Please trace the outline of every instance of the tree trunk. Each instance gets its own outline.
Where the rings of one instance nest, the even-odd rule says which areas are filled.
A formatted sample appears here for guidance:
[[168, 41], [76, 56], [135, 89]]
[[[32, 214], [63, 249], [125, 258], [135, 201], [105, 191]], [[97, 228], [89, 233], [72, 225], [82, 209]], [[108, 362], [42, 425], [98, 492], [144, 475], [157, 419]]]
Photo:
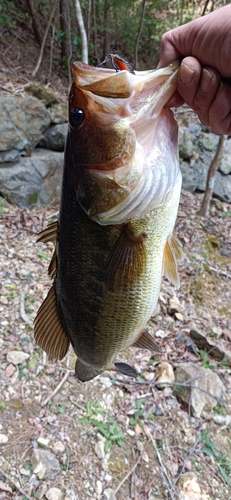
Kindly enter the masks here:
[[138, 55], [139, 43], [142, 31], [144, 16], [146, 0], [143, 0], [142, 3], [141, 17], [139, 29], [136, 41], [135, 47], [134, 62], [134, 66], [137, 71], [138, 67]]
[[39, 56], [37, 64], [32, 74], [34, 78], [40, 66], [42, 60], [43, 52], [44, 50], [47, 37], [51, 24], [55, 11], [57, 4], [57, 0], [54, 0], [54, 2], [46, 28], [44, 34], [42, 42]]
[[60, 0], [60, 24], [61, 30], [64, 34], [62, 38], [61, 47], [61, 54], [62, 60], [67, 60], [69, 59], [71, 55], [70, 38], [70, 29], [69, 8], [69, 0]]
[[218, 143], [216, 152], [214, 157], [210, 165], [207, 176], [206, 187], [200, 210], [198, 211], [198, 215], [203, 216], [208, 216], [209, 214], [210, 202], [214, 188], [216, 172], [218, 168], [223, 155], [225, 136], [221, 135]]
[[93, 22], [94, 30], [94, 47], [95, 57], [97, 61], [97, 64], [99, 64], [100, 60], [98, 50], [98, 37], [97, 28], [96, 11], [95, 0], [93, 0], [92, 5]]
[[41, 47], [42, 41], [41, 27], [39, 17], [36, 9], [34, 5], [34, 1], [32, 0], [27, 0], [27, 3], [28, 7], [32, 20], [32, 24], [36, 40], [39, 46]]
[[[104, 3], [104, 43], [103, 50], [104, 52], [102, 60], [107, 56], [109, 55], [110, 51], [110, 35], [109, 31], [110, 17], [110, 0], [105, 0]], [[109, 66], [110, 68], [110, 62], [109, 62], [104, 66], [108, 67]]]
[[84, 24], [81, 8], [79, 0], [75, 0], [75, 4], [76, 14], [78, 24], [80, 32], [81, 39], [82, 45], [82, 61], [87, 64], [88, 64], [88, 45], [87, 36]]

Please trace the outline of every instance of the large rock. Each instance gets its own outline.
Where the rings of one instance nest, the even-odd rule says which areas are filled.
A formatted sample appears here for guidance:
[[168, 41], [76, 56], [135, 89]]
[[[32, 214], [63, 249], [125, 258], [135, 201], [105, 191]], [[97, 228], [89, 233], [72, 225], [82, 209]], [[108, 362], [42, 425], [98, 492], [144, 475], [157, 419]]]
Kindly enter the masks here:
[[57, 204], [60, 200], [61, 184], [63, 165], [63, 153], [40, 149], [37, 149], [33, 152], [31, 157], [20, 158], [20, 162], [13, 164], [3, 164], [0, 168], [0, 192], [11, 202], [23, 208], [28, 206]]
[[0, 123], [0, 151], [7, 151], [12, 149], [16, 149], [20, 151], [33, 149], [38, 144], [43, 132], [49, 125], [51, 121], [50, 115], [43, 104], [37, 99], [31, 96], [23, 98], [21, 97], [10, 97], [0, 96], [0, 114], [1, 118]]
[[226, 139], [224, 145], [224, 152], [223, 157], [220, 164], [219, 169], [224, 175], [227, 175], [231, 173], [231, 137], [230, 137]]
[[33, 96], [42, 101], [45, 106], [49, 105], [55, 102], [57, 102], [58, 98], [58, 97], [54, 91], [50, 88], [37, 83], [32, 83], [25, 87], [25, 91], [29, 94]]
[[68, 129], [68, 125], [67, 123], [63, 123], [63, 124], [52, 125], [47, 129], [43, 135], [41, 141], [40, 139], [39, 147], [44, 148], [45, 148], [57, 151], [64, 151], [64, 150], [66, 139]]
[[51, 122], [55, 124], [59, 124], [63, 123], [68, 122], [68, 104], [66, 103], [59, 102], [54, 104], [48, 109], [48, 110], [51, 117]]
[[211, 370], [202, 367], [192, 363], [183, 363], [177, 367], [175, 374], [176, 385], [179, 382], [179, 391], [176, 392], [176, 396], [183, 402], [187, 404], [191, 410], [193, 416], [199, 419], [203, 411], [210, 411], [217, 405], [219, 400], [222, 398], [225, 391], [225, 386], [217, 374]]
[[[182, 174], [182, 188], [187, 191], [193, 192], [197, 191], [204, 192], [206, 187], [206, 182], [208, 170], [209, 166], [198, 163], [189, 164], [186, 162], [181, 162], [180, 167]], [[219, 170], [216, 173], [213, 195], [221, 200], [226, 202], [231, 203], [231, 175], [223, 175]]]

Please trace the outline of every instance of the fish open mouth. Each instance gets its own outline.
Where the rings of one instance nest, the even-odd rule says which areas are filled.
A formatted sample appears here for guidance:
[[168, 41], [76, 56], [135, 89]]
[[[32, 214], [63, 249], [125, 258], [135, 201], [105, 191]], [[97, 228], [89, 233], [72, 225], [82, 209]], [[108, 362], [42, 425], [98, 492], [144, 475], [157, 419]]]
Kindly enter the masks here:
[[[175, 90], [180, 61], [175, 61], [167, 67], [156, 70], [138, 71], [134, 74], [126, 70], [118, 71], [89, 66], [81, 62], [74, 62], [72, 66], [75, 86], [86, 99], [92, 117], [100, 130], [108, 130], [111, 126], [111, 133], [114, 138], [116, 133], [118, 138], [123, 134], [126, 138], [119, 154], [115, 154], [110, 161], [87, 164], [86, 167], [92, 178], [92, 186], [100, 186], [100, 193], [107, 187], [107, 197], [102, 195], [92, 196], [89, 207], [86, 202], [88, 197], [83, 188], [78, 198], [79, 202], [90, 218], [102, 224], [119, 224], [131, 217], [140, 217], [149, 211], [161, 205], [165, 200], [168, 193], [174, 186], [179, 167], [178, 163], [177, 142], [177, 125], [173, 117], [172, 111], [165, 106]], [[110, 182], [115, 184], [111, 189]]]

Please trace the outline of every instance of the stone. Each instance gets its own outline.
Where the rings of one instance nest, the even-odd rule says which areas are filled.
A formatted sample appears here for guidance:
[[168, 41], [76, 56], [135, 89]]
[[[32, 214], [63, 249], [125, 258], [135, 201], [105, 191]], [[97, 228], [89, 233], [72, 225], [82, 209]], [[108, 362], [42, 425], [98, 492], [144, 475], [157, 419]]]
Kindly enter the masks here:
[[168, 312], [168, 313], [172, 315], [178, 312], [181, 312], [183, 308], [177, 296], [176, 295], [172, 297], [171, 297], [169, 301]]
[[195, 149], [192, 141], [190, 133], [188, 128], [180, 126], [179, 128], [178, 137], [178, 142], [179, 154], [180, 158], [186, 159], [191, 157], [193, 154], [193, 150]]
[[8, 436], [4, 434], [0, 434], [0, 445], [3, 444], [7, 443], [9, 439], [9, 438]]
[[40, 437], [37, 439], [37, 443], [39, 447], [40, 448], [44, 449], [48, 448], [50, 440], [46, 438]]
[[104, 447], [105, 441], [106, 440], [102, 439], [101, 440], [97, 442], [94, 449], [96, 454], [99, 459], [103, 459], [105, 456], [105, 452]]
[[44, 105], [39, 100], [32, 96], [24, 97], [12, 97], [0, 96], [0, 114], [1, 118], [0, 123], [0, 151], [7, 151], [13, 149], [21, 151], [24, 150], [33, 149], [38, 144], [43, 132], [47, 129], [51, 121], [50, 116]]
[[190, 329], [190, 336], [199, 349], [202, 349], [208, 351], [210, 356], [216, 359], [225, 361], [230, 362], [231, 358], [231, 351], [226, 349], [221, 345], [220, 345], [210, 338], [207, 338], [205, 334], [201, 332], [194, 326]]
[[165, 383], [170, 384], [175, 382], [175, 377], [172, 365], [165, 361], [161, 361], [163, 362], [159, 363], [156, 369], [156, 380], [157, 384], [161, 384], [160, 387], [165, 387]]
[[13, 350], [8, 352], [6, 357], [8, 363], [12, 363], [14, 365], [18, 365], [24, 363], [30, 356], [29, 354], [22, 351]]
[[29, 477], [30, 475], [30, 470], [26, 469], [23, 467], [21, 467], [20, 470], [20, 474], [24, 476]]
[[60, 199], [63, 164], [64, 155], [61, 153], [43, 149], [36, 149], [30, 157], [20, 158], [20, 162], [15, 164], [10, 164], [10, 168], [4, 164], [0, 169], [0, 192], [9, 200], [22, 208], [38, 205], [50, 205], [59, 203]]
[[185, 384], [192, 379], [187, 386], [180, 386], [180, 391], [176, 391], [176, 397], [181, 401], [188, 404], [193, 416], [199, 419], [203, 411], [211, 411], [223, 397], [225, 391], [225, 387], [219, 376], [213, 371], [191, 363], [183, 363], [178, 366], [175, 372], [175, 376], [176, 384]]
[[178, 482], [178, 489], [180, 493], [180, 499], [183, 500], [201, 500], [201, 490], [199, 484], [198, 484], [196, 475], [192, 472], [187, 472], [181, 476]]
[[65, 450], [65, 446], [62, 441], [59, 441], [55, 442], [52, 448], [53, 453], [63, 453]]
[[26, 93], [35, 97], [41, 101], [46, 105], [46, 106], [55, 102], [57, 102], [58, 98], [56, 94], [51, 88], [43, 86], [44, 85], [32, 83], [25, 87], [25, 91]]
[[39, 479], [42, 479], [46, 477], [52, 477], [56, 475], [60, 472], [60, 468], [59, 463], [55, 456], [49, 450], [35, 449], [34, 448], [31, 458], [32, 463], [33, 473], [35, 473]]
[[158, 403], [155, 413], [156, 416], [163, 416], [164, 414], [163, 405], [162, 407], [161, 403]]
[[114, 495], [114, 492], [115, 490], [111, 488], [106, 488], [103, 492], [103, 500], [116, 500], [116, 495]]
[[17, 162], [19, 161], [20, 155], [19, 151], [15, 149], [10, 149], [12, 150], [1, 152], [0, 153], [0, 163]]
[[102, 494], [103, 486], [102, 488], [102, 483], [99, 479], [98, 481], [97, 479], [96, 484], [95, 490], [97, 495], [100, 496]]
[[8, 492], [12, 494], [12, 488], [2, 481], [0, 479], [0, 491], [3, 491]]
[[47, 500], [63, 500], [63, 494], [61, 490], [59, 488], [55, 487], [52, 487], [47, 491], [45, 497], [46, 495]]
[[67, 103], [66, 103], [59, 102], [54, 104], [49, 108], [48, 109], [51, 119], [51, 123], [55, 124], [59, 124], [68, 122], [68, 107]]
[[39, 143], [39, 147], [57, 151], [64, 151], [64, 150], [66, 139], [68, 128], [68, 124], [66, 123], [62, 123], [64, 124], [51, 125], [44, 133]]

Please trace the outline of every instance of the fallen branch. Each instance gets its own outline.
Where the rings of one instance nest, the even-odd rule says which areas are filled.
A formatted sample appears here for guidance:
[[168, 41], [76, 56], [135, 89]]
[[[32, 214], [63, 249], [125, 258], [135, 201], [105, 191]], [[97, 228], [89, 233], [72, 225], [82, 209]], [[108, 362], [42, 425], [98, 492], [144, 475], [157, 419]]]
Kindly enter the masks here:
[[162, 461], [161, 456], [154, 440], [149, 430], [145, 425], [144, 427], [144, 431], [147, 436], [151, 441], [153, 445], [155, 451], [161, 468], [161, 474], [165, 485], [168, 491], [171, 500], [175, 500], [176, 493], [178, 497], [178, 495], [175, 489], [175, 484], [172, 483]]
[[64, 384], [67, 379], [68, 379], [70, 373], [71, 372], [67, 371], [64, 376], [63, 378], [57, 386], [50, 396], [45, 399], [46, 400], [41, 403], [41, 406], [46, 406], [49, 401], [54, 397]]
[[129, 471], [123, 479], [119, 484], [113, 493], [110, 499], [111, 500], [113, 500], [115, 496], [121, 488], [123, 485], [131, 475], [132, 475], [139, 464], [141, 460], [143, 454], [147, 447], [147, 445], [142, 452], [140, 454], [137, 460], [130, 471]]
[[22, 292], [20, 295], [20, 316], [23, 321], [29, 326], [29, 328], [33, 330], [33, 323], [29, 318], [25, 312], [24, 299], [24, 295]]
[[180, 472], [176, 478], [174, 482], [174, 486], [176, 485], [183, 473], [184, 473], [186, 464], [189, 459], [194, 453], [196, 450], [197, 445], [200, 440], [201, 432], [200, 430], [199, 430], [197, 438], [193, 446], [190, 450], [188, 454], [186, 456], [182, 465]]
[[29, 500], [33, 500], [31, 496], [29, 495], [19, 486], [17, 484], [9, 475], [5, 473], [1, 467], [0, 470], [0, 474], [1, 474], [12, 483], [17, 490], [26, 498]]

